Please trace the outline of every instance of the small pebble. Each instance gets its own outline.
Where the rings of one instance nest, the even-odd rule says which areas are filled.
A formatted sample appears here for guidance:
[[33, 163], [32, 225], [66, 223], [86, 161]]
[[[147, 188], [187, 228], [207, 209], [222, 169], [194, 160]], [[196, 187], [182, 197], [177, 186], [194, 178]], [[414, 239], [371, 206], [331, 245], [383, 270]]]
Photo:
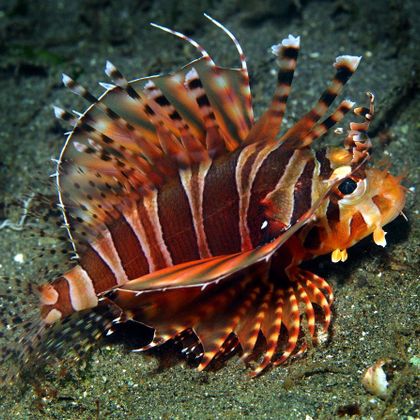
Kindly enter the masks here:
[[14, 256], [14, 261], [17, 263], [22, 264], [24, 261], [24, 255], [21, 253], [19, 253]]
[[380, 360], [367, 369], [364, 374], [361, 381], [366, 390], [372, 394], [377, 396], [383, 399], [385, 399], [387, 395], [387, 390], [388, 384], [385, 373], [382, 367], [386, 362], [382, 360]]

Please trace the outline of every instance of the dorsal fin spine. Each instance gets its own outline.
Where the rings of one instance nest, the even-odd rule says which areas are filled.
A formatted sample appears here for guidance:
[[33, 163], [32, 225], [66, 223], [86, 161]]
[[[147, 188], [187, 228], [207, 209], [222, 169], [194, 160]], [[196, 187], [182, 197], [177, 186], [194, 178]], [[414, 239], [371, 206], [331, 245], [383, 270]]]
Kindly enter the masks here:
[[349, 111], [353, 108], [354, 102], [347, 100], [343, 100], [334, 112], [333, 114], [332, 114], [322, 122], [314, 126], [302, 140], [301, 145], [303, 147], [310, 145], [313, 141], [323, 135], [331, 128], [337, 123], [341, 121], [347, 113]]
[[346, 55], [337, 57], [333, 65], [336, 68], [336, 72], [332, 80], [325, 90], [322, 94], [315, 106], [281, 137], [280, 141], [290, 141], [297, 146], [298, 144], [314, 126], [319, 119], [325, 114], [329, 107], [340, 92], [345, 84], [356, 70], [361, 58], [355, 56]]
[[277, 85], [270, 105], [268, 109], [253, 127], [244, 142], [248, 143], [273, 141], [279, 133], [286, 109], [286, 105], [291, 89], [291, 84], [293, 79], [294, 71], [296, 67], [297, 59], [300, 46], [300, 37], [295, 37], [290, 35], [279, 44], [272, 46], [272, 53], [277, 57], [277, 61], [279, 68], [277, 78]]
[[109, 61], [106, 61], [105, 72], [111, 79], [115, 84], [127, 92], [128, 95], [133, 99], [137, 100], [140, 98], [138, 93], [134, 89], [120, 71]]
[[246, 103], [245, 105], [250, 118], [250, 126], [254, 125], [253, 124], [253, 117], [252, 98], [249, 83], [249, 75], [247, 67], [246, 57], [242, 48], [239, 42], [232, 32], [228, 29], [222, 24], [218, 21], [210, 16], [204, 12], [204, 16], [217, 26], [223, 30], [229, 37], [233, 42], [238, 52], [241, 64], [241, 73], [243, 78], [242, 83], [241, 89], [243, 93]]
[[204, 48], [198, 43], [194, 40], [187, 36], [177, 31], [175, 31], [166, 27], [154, 23], [150, 23], [150, 25], [159, 29], [163, 31], [171, 34], [181, 39], [186, 41], [195, 47], [200, 53], [204, 59], [213, 65], [214, 65], [214, 63], [210, 56]]

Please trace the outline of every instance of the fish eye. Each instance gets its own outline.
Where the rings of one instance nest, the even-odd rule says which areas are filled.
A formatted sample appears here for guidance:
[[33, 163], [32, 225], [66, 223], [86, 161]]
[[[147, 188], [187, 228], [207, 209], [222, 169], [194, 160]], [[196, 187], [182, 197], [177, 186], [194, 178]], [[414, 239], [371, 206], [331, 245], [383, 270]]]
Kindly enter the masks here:
[[352, 194], [356, 189], [357, 188], [357, 184], [353, 179], [349, 178], [345, 178], [338, 187], [338, 190], [344, 195]]

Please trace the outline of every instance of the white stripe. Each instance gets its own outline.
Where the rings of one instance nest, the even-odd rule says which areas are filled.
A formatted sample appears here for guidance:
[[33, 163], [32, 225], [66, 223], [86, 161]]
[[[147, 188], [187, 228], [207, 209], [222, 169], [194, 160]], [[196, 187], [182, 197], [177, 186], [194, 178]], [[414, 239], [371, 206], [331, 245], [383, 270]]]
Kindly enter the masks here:
[[[355, 204], [355, 209], [360, 212], [367, 226], [370, 228], [381, 226], [382, 216], [380, 211], [378, 207], [371, 198], [365, 199], [359, 203]], [[340, 210], [342, 210], [343, 205], [340, 205]]]
[[69, 292], [71, 304], [74, 310], [78, 311], [90, 308], [96, 307], [98, 303], [98, 299], [91, 279], [85, 270], [82, 269], [81, 266], [77, 266], [63, 276], [67, 280], [69, 287]]
[[[311, 205], [312, 207], [320, 197], [325, 194], [326, 189], [326, 185], [324, 181], [320, 176], [321, 169], [321, 165], [315, 156], [314, 160], [315, 166], [313, 176], [311, 191]], [[325, 230], [327, 238], [331, 235], [331, 228], [328, 222], [327, 213], [330, 201], [329, 196], [321, 203], [316, 211], [316, 215], [318, 220], [318, 224]], [[322, 247], [322, 242], [319, 246]], [[327, 156], [325, 158], [329, 160]]]
[[164, 240], [163, 235], [162, 229], [158, 213], [158, 202], [157, 204], [158, 190], [153, 190], [149, 196], [145, 197], [144, 202], [143, 202], [153, 229], [153, 233], [156, 240], [155, 244], [158, 246], [165, 261], [166, 267], [172, 266], [173, 264], [172, 258]]
[[[315, 163], [313, 174], [311, 188], [311, 207], [313, 206], [318, 199], [325, 191], [322, 191], [321, 187], [323, 183], [319, 176], [320, 174], [321, 165], [315, 156], [314, 161], [314, 165]], [[324, 204], [325, 206], [325, 202], [329, 202], [329, 200], [324, 200]], [[316, 213], [319, 214], [319, 208]]]
[[62, 318], [62, 312], [54, 308], [53, 307], [43, 319], [43, 321], [47, 324], [52, 324], [56, 322]]
[[105, 225], [101, 230], [101, 236], [103, 237], [91, 244], [92, 247], [105, 262], [113, 273], [119, 285], [123, 284], [129, 281], [124, 269], [119, 255], [115, 247], [111, 234], [108, 229]]
[[[208, 243], [204, 228], [203, 211], [203, 199], [205, 178], [212, 163], [211, 159], [201, 163], [198, 170], [198, 173], [193, 176], [191, 169], [180, 170], [179, 173], [182, 186], [187, 196], [192, 216], [193, 224], [195, 232], [197, 238], [197, 242], [200, 258], [204, 258], [211, 257], [212, 255], [208, 246]], [[196, 194], [193, 193], [193, 184], [197, 185], [198, 189]]]
[[276, 219], [288, 226], [289, 227], [294, 207], [294, 190], [297, 182], [309, 160], [314, 155], [309, 151], [304, 149], [302, 150], [296, 150], [293, 154], [288, 163], [282, 176], [278, 182], [274, 190], [267, 195], [264, 200], [270, 201], [275, 205], [279, 205], [276, 209]]

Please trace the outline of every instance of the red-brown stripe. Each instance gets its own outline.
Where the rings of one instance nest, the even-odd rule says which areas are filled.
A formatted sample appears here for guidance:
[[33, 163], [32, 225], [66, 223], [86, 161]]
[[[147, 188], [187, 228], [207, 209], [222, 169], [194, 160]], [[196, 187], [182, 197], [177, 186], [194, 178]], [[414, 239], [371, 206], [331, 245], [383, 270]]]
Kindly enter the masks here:
[[130, 280], [141, 276], [149, 272], [148, 262], [140, 243], [137, 238], [131, 226], [127, 222], [122, 214], [119, 220], [108, 227], [113, 241], [121, 261], [121, 263], [128, 279]]
[[320, 164], [320, 175], [321, 179], [329, 179], [333, 171], [333, 170], [330, 165], [330, 162], [326, 155], [327, 154], [327, 150], [325, 149], [321, 149], [323, 150], [318, 150], [316, 153], [316, 158]]
[[187, 197], [179, 178], [174, 179], [174, 180], [159, 191], [157, 200], [158, 206], [158, 213], [163, 235], [167, 248], [171, 255], [173, 263], [177, 264], [188, 261], [195, 260], [200, 258], [197, 242], [197, 238], [195, 233], [191, 211]]
[[203, 200], [204, 229], [206, 234], [209, 247], [212, 255], [221, 255], [236, 252], [241, 250], [241, 240], [238, 223], [239, 211], [239, 200], [235, 178], [235, 171], [240, 150], [226, 157], [222, 157], [213, 163], [208, 172], [205, 181]]
[[96, 293], [98, 294], [102, 292], [106, 291], [112, 288], [118, 284], [118, 282], [113, 272], [103, 260], [99, 254], [88, 244], [87, 247], [81, 259], [80, 264], [87, 273], [91, 279]]
[[353, 238], [357, 238], [361, 236], [368, 228], [366, 223], [361, 213], [360, 212], [356, 212], [352, 218], [350, 225], [350, 237]]
[[64, 277], [60, 277], [56, 279], [51, 283], [57, 293], [58, 297], [57, 302], [53, 305], [43, 305], [41, 309], [41, 315], [44, 319], [52, 309], [56, 309], [61, 312], [63, 318], [69, 315], [74, 312], [70, 299], [70, 294], [68, 282]]
[[329, 223], [330, 227], [333, 227], [335, 223], [339, 222], [340, 220], [340, 212], [339, 207], [337, 203], [330, 199], [328, 205], [326, 214], [328, 223]]
[[262, 199], [266, 197], [268, 193], [272, 191], [283, 174], [288, 163], [294, 152], [279, 146], [270, 153], [261, 166], [256, 175], [252, 188], [250, 205], [248, 211], [248, 223], [251, 239], [254, 246], [259, 245], [262, 239], [261, 225], [265, 219], [264, 209], [261, 203]]
[[298, 218], [304, 214], [312, 205], [312, 187], [315, 164], [313, 159], [306, 164], [304, 169], [295, 186], [294, 195], [294, 204], [292, 216], [290, 223], [294, 224]]
[[316, 250], [320, 247], [321, 243], [321, 233], [325, 231], [326, 230], [322, 227], [318, 226], [314, 226], [307, 234], [305, 237], [303, 244], [304, 247], [311, 250]]

